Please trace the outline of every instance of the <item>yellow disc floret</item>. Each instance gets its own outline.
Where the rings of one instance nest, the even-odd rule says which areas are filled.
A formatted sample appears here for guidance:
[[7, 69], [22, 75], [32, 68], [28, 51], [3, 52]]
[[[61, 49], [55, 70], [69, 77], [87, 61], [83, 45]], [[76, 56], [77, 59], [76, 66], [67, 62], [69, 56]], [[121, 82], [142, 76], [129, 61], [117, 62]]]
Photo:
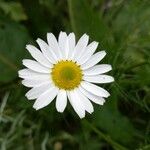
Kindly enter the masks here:
[[82, 71], [79, 65], [78, 66], [75, 62], [71, 61], [67, 61], [61, 60], [63, 61], [59, 61], [57, 64], [56, 63], [52, 69], [51, 76], [52, 74], [52, 79], [54, 83], [58, 88], [67, 90], [71, 90], [79, 86], [80, 83], [82, 79]]

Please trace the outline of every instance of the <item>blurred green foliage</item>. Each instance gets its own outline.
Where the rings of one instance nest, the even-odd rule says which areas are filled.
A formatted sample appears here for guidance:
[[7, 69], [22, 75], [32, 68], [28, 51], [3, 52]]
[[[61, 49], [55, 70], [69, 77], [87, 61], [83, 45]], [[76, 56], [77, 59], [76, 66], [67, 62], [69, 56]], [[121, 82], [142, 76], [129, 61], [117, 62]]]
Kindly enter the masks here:
[[[150, 18], [150, 0], [91, 0], [66, 0], [62, 1], [50, 0], [0, 0], [0, 105], [0, 150], [62, 150], [79, 150], [150, 150]], [[63, 114], [56, 113], [55, 102], [40, 111], [36, 111], [32, 108], [33, 102], [29, 102], [24, 96], [27, 90], [20, 83], [20, 79], [18, 78], [17, 71], [22, 68], [22, 58], [31, 58], [25, 48], [26, 43], [33, 43], [39, 37], [45, 39], [47, 32], [52, 32], [57, 36], [61, 30], [68, 32], [75, 32], [78, 38], [84, 33], [90, 34], [90, 41], [97, 40], [100, 44], [98, 50], [106, 49], [108, 55], [103, 61], [103, 63], [110, 63], [114, 67], [111, 73], [115, 78], [115, 82], [106, 86], [112, 94], [104, 106], [100, 106], [94, 105], [96, 111], [91, 115], [87, 115], [85, 119], [80, 120], [69, 105]]]

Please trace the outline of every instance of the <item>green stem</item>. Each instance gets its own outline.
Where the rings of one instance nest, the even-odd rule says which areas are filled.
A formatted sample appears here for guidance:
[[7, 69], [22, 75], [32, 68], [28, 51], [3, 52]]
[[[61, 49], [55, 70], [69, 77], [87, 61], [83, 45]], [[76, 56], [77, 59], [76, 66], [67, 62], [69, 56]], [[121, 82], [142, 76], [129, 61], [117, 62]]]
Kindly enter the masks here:
[[127, 72], [133, 69], [144, 65], [149, 64], [149, 62], [145, 61], [140, 63], [139, 63], [126, 68], [125, 73], [127, 70]]
[[14, 71], [18, 70], [18, 67], [12, 62], [10, 62], [10, 60], [6, 58], [6, 57], [1, 54], [0, 55], [0, 61], [3, 61], [1, 62], [5, 64], [13, 70], [16, 70]]
[[115, 72], [119, 70], [122, 72], [126, 73], [130, 71], [135, 68], [140, 67], [144, 65], [150, 64], [149, 62], [145, 61], [143, 62], [141, 62], [137, 64], [135, 64], [131, 66], [124, 69], [124, 67], [119, 67], [114, 69], [114, 73]]
[[147, 145], [143, 147], [136, 150], [149, 150], [150, 149], [150, 145]]
[[100, 138], [102, 138], [106, 141], [111, 145], [112, 145], [112, 147], [116, 150], [129, 150], [123, 146], [112, 140], [110, 136], [106, 135], [99, 130], [86, 120], [84, 120], [84, 123], [94, 131], [99, 137]]
[[74, 15], [72, 9], [73, 11], [72, 4], [72, 0], [68, 0], [68, 6], [70, 19], [72, 28], [76, 34], [77, 32], [77, 31], [74, 19]]

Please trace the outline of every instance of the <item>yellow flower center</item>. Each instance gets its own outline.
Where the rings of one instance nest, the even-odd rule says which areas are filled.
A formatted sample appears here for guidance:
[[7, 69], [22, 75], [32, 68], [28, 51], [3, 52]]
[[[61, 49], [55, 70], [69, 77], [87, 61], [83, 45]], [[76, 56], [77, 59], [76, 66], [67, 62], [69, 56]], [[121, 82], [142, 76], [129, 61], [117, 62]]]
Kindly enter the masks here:
[[63, 60], [54, 65], [54, 67], [52, 69], [51, 76], [52, 74], [52, 79], [54, 83], [58, 88], [67, 90], [71, 90], [79, 86], [80, 83], [82, 79], [82, 71], [79, 65], [78, 66], [75, 62], [71, 61], [65, 61]]

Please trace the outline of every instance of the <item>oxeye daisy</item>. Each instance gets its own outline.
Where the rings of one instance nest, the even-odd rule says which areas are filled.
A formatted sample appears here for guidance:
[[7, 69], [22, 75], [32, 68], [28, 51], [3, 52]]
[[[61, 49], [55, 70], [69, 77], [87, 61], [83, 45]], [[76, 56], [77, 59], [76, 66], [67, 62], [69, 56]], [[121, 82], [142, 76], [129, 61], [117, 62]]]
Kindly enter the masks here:
[[25, 59], [23, 60], [23, 64], [26, 68], [19, 71], [19, 77], [23, 78], [22, 83], [25, 86], [31, 88], [26, 94], [26, 97], [30, 100], [37, 99], [32, 107], [38, 110], [46, 106], [52, 102], [56, 98], [56, 108], [58, 112], [62, 112], [65, 110], [68, 100], [77, 114], [81, 118], [85, 117], [85, 112], [92, 113], [94, 110], [91, 101], [97, 104], [102, 105], [104, 104], [105, 100], [110, 94], [106, 90], [99, 86], [94, 84], [110, 83], [114, 81], [114, 77], [107, 75], [103, 75], [112, 69], [111, 65], [107, 64], [96, 64], [99, 62], [105, 57], [106, 53], [105, 51], [100, 51], [95, 53], [98, 45], [95, 41], [89, 44], [89, 37], [86, 33], [81, 37], [77, 43], [76, 42], [74, 33], [70, 33], [68, 36], [65, 32], [60, 32], [59, 36], [57, 41], [56, 37], [51, 33], [47, 33], [47, 43], [41, 39], [38, 38], [36, 41], [39, 45], [39, 49], [31, 45], [27, 45], [26, 48], [35, 60]]

